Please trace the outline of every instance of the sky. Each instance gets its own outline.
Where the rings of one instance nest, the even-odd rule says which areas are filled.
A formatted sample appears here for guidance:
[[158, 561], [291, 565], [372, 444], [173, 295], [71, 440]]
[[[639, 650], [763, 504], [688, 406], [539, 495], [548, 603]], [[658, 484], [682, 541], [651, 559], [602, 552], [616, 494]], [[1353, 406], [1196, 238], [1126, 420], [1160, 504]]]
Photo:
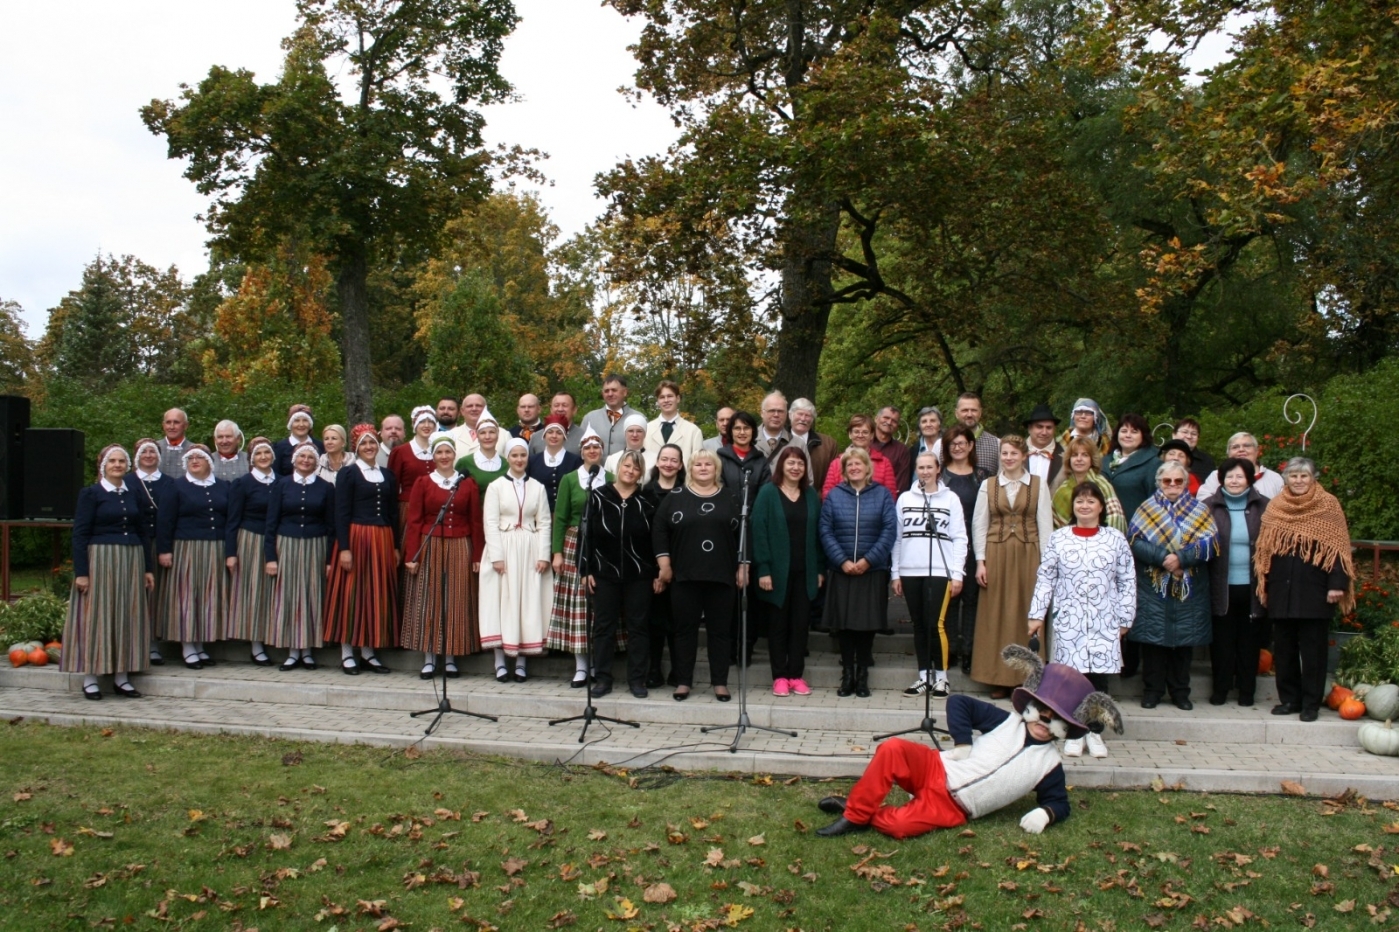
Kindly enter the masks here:
[[[0, 186], [0, 298], [21, 304], [31, 340], [41, 337], [49, 309], [80, 283], [82, 269], [97, 253], [130, 254], [160, 269], [174, 264], [187, 280], [207, 268], [204, 227], [196, 218], [208, 203], [182, 175], [183, 163], [167, 159], [164, 140], [147, 132], [137, 110], [153, 98], [177, 98], [180, 83], [196, 84], [214, 64], [252, 70], [261, 82], [275, 82], [282, 56], [279, 41], [295, 27], [292, 0], [127, 0], [123, 3], [51, 0], [45, 3], [0, 3]], [[522, 21], [507, 42], [501, 68], [522, 99], [487, 109], [487, 141], [539, 148], [551, 155], [542, 167], [552, 184], [536, 191], [565, 238], [581, 231], [603, 211], [592, 187], [593, 177], [622, 159], [663, 152], [677, 133], [665, 112], [652, 102], [633, 107], [616, 90], [631, 82], [635, 64], [627, 50], [640, 28], [594, 0], [514, 0]]]

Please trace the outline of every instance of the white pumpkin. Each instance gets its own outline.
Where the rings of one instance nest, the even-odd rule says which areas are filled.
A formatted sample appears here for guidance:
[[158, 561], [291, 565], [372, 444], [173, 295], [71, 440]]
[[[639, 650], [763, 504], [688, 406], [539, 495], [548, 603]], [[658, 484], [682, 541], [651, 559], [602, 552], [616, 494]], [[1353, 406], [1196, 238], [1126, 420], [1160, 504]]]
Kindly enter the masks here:
[[1375, 686], [1368, 690], [1363, 698], [1367, 713], [1370, 717], [1378, 721], [1385, 721], [1399, 717], [1399, 685], [1387, 683]]
[[1384, 723], [1366, 722], [1359, 727], [1358, 738], [1363, 749], [1372, 754], [1384, 756], [1399, 756], [1399, 729], [1394, 729], [1387, 719]]

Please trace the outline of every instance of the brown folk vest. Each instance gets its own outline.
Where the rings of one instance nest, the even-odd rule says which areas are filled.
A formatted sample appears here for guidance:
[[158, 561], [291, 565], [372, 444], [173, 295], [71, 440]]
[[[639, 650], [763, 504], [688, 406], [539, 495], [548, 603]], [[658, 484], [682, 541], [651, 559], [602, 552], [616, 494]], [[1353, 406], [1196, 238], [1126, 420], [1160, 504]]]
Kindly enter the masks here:
[[1032, 474], [1028, 488], [1022, 487], [1013, 506], [1009, 500], [1005, 488], [994, 475], [989, 481], [990, 485], [988, 499], [989, 509], [987, 539], [988, 544], [1008, 542], [1013, 539], [1025, 544], [1039, 545], [1037, 514], [1038, 499], [1041, 493], [1041, 480]]

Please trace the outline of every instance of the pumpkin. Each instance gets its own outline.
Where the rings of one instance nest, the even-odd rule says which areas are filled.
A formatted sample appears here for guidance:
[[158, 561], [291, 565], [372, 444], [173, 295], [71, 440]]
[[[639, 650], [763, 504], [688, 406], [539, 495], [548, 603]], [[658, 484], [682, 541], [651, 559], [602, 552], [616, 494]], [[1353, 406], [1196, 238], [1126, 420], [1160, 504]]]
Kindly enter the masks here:
[[20, 647], [13, 647], [9, 652], [9, 660], [13, 667], [19, 667], [25, 665], [28, 661], [28, 654]]
[[1384, 756], [1399, 756], [1399, 731], [1392, 727], [1390, 721], [1386, 720], [1383, 724], [1372, 722], [1367, 722], [1361, 725], [1358, 732], [1358, 738], [1361, 745], [1366, 751], [1372, 754]]
[[55, 646], [45, 647], [45, 652], [50, 663], [59, 663], [61, 660], [61, 647]]
[[1345, 720], [1356, 720], [1364, 716], [1366, 709], [1366, 704], [1356, 697], [1352, 696], [1341, 702], [1337, 710], [1341, 718]]
[[1337, 710], [1342, 702], [1353, 695], [1352, 690], [1339, 684], [1335, 684], [1329, 693], [1325, 701], [1326, 706], [1333, 710]]
[[1364, 697], [1367, 713], [1370, 717], [1379, 721], [1385, 721], [1399, 716], [1399, 685], [1387, 683], [1375, 686], [1368, 691]]
[[28, 664], [36, 666], [44, 666], [48, 664], [49, 658], [47, 653], [42, 646], [31, 651], [27, 656]]
[[1361, 682], [1353, 685], [1352, 690], [1356, 698], [1363, 701], [1367, 694], [1373, 687], [1367, 683]]
[[1266, 649], [1262, 649], [1259, 654], [1258, 667], [1258, 675], [1266, 675], [1272, 672], [1273, 666], [1273, 657], [1272, 652]]
[[60, 641], [56, 640], [53, 640], [44, 645], [46, 650], [51, 649], [61, 649], [62, 645]]

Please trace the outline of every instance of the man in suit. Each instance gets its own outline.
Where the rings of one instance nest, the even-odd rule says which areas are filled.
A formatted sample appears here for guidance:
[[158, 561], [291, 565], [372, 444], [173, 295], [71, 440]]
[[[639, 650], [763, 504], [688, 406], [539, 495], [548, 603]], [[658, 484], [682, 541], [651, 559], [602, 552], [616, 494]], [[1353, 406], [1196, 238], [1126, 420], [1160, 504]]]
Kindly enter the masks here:
[[[577, 403], [570, 393], [561, 391], [551, 397], [550, 415], [563, 418], [567, 424], [567, 434], [565, 442], [565, 450], [580, 455], [580, 446], [584, 430], [581, 424], [576, 422]], [[533, 434], [529, 440], [531, 456], [545, 451], [545, 444], [542, 430]]]
[[762, 400], [760, 412], [761, 416], [761, 425], [754, 441], [755, 446], [771, 463], [775, 458], [777, 453], [791, 441], [791, 435], [787, 429], [788, 405], [786, 398], [780, 391], [772, 391]]
[[1048, 405], [1041, 403], [1035, 407], [1022, 423], [1026, 431], [1026, 438], [1029, 449], [1029, 457], [1026, 464], [1028, 471], [1041, 479], [1047, 489], [1061, 472], [1064, 449], [1056, 440], [1056, 429], [1060, 421], [1052, 412]]
[[692, 455], [702, 449], [703, 439], [700, 429], [692, 422], [680, 416], [679, 411], [681, 396], [678, 384], [670, 380], [663, 380], [656, 387], [655, 396], [660, 414], [647, 425], [644, 448], [649, 460], [654, 461], [655, 454], [666, 444], [673, 444], [681, 448], [683, 462], [687, 467]]
[[629, 390], [625, 377], [612, 373], [605, 376], [602, 387], [604, 406], [588, 412], [583, 418], [582, 425], [585, 432], [589, 428], [596, 432], [602, 440], [604, 449], [604, 460], [613, 453], [626, 449], [623, 423], [628, 416], [640, 413], [627, 404]]
[[163, 474], [178, 478], [183, 477], [185, 472], [183, 456], [194, 444], [186, 435], [188, 424], [188, 418], [185, 410], [173, 408], [165, 412], [163, 419], [163, 435], [157, 442], [161, 460], [160, 469]]
[[717, 432], [716, 436], [706, 439], [703, 443], [703, 448], [712, 452], [717, 452], [724, 442], [724, 437], [727, 432], [729, 423], [735, 411], [732, 407], [726, 406], [720, 408], [716, 415], [716, 422]]

